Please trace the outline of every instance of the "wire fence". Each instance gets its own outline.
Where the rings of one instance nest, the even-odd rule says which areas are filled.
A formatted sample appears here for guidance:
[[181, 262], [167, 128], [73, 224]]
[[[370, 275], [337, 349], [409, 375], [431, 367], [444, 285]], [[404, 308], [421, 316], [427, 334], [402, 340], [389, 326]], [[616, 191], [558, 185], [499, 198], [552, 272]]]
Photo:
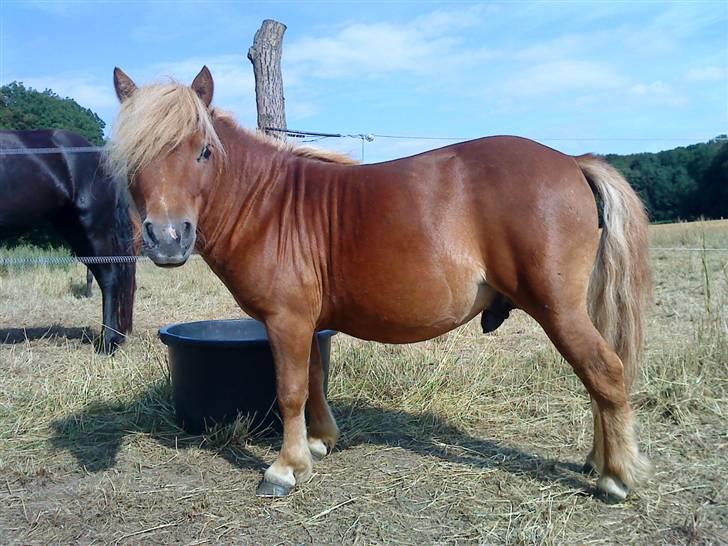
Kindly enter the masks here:
[[40, 155], [49, 154], [78, 153], [99, 153], [104, 151], [104, 147], [98, 146], [86, 146], [82, 147], [58, 147], [36, 148], [0, 148], [0, 155], [21, 155], [36, 154]]
[[[435, 141], [456, 143], [471, 140], [479, 137], [404, 135], [369, 133], [331, 133], [312, 131], [305, 131], [275, 127], [264, 127], [260, 130], [269, 133], [281, 133], [289, 137], [302, 139], [312, 137], [311, 139], [302, 142], [316, 142], [329, 138], [345, 138], [360, 139], [361, 143], [360, 160], [364, 163], [365, 151], [365, 144], [379, 139], [402, 140]], [[532, 139], [539, 142], [577, 142], [581, 141], [602, 142], [657, 142], [655, 141], [682, 143], [699, 142], [703, 138], [681, 137], [664, 137], [660, 138], [654, 137], [534, 137]], [[720, 142], [728, 141], [728, 137], [722, 135], [709, 140]]]
[[[415, 140], [453, 142], [460, 142], [470, 140], [477, 137], [414, 135], [400, 135], [373, 133], [340, 133], [312, 131], [306, 131], [274, 127], [264, 127], [261, 131], [282, 133], [289, 137], [302, 139], [310, 136], [314, 139], [304, 142], [314, 142], [328, 138], [349, 138], [361, 140], [361, 146], [362, 162], [364, 157], [364, 144], [378, 139]], [[694, 142], [702, 140], [701, 138], [681, 137], [534, 137], [534, 140], [545, 142], [596, 141], [613, 142], [626, 142], [630, 141], [639, 142], [669, 141], [676, 142]], [[15, 148], [0, 148], [0, 156], [8, 155], [47, 154], [86, 153], [100, 153], [104, 151], [104, 146], [84, 146], [78, 147]], [[728, 138], [722, 135], [711, 139], [720, 142], [728, 142]]]
[[[148, 256], [134, 256], [125, 255], [121, 256], [60, 256], [4, 257], [0, 256], [0, 267], [21, 267], [66, 266], [78, 263], [86, 265], [103, 264], [110, 264], [133, 263], [143, 261], [152, 261]], [[651, 247], [649, 251], [706, 252], [728, 252], [728, 248], [712, 247]], [[201, 258], [200, 254], [192, 254], [189, 259], [196, 259]]]
[[[123, 255], [119, 256], [53, 256], [13, 257], [0, 257], [0, 266], [11, 267], [30, 267], [53, 266], [65, 266], [80, 263], [85, 265], [104, 264], [112, 264], [133, 263], [141, 261], [152, 261], [148, 256], [138, 256]], [[194, 254], [189, 257], [191, 259], [199, 258], [202, 256]]]
[[698, 247], [650, 247], [650, 251], [660, 250], [667, 251], [682, 251], [697, 252], [720, 251], [728, 251], [728, 248], [710, 247], [704, 247], [706, 248]]
[[[449, 136], [443, 136], [401, 135], [373, 133], [332, 133], [305, 131], [274, 127], [263, 127], [264, 131], [283, 133], [290, 137], [297, 138], [304, 138], [310, 136], [328, 138], [354, 138], [372, 142], [377, 138], [390, 139], [413, 140], [456, 141], [472, 140], [479, 137]], [[594, 141], [617, 142], [652, 142], [656, 141], [689, 142], [701, 141], [701, 138], [683, 137], [597, 137], [532, 137], [538, 141]], [[719, 136], [712, 139], [719, 142], [728, 141], [728, 136]]]
[[[0, 257], [0, 266], [13, 267], [63, 266], [78, 263], [86, 265], [132, 263], [151, 260], [146, 256], [44, 256], [22, 257]], [[295, 138], [317, 137], [322, 138], [351, 138], [360, 139], [362, 143], [362, 157], [364, 142], [373, 142], [376, 138], [393, 139], [399, 139], [453, 141], [462, 141], [470, 139], [466, 137], [447, 137], [404, 135], [392, 135], [372, 133], [330, 133], [314, 131], [303, 131], [273, 127], [264, 127], [263, 131], [279, 132]], [[99, 153], [104, 151], [104, 146], [83, 146], [78, 147], [16, 148], [0, 148], [0, 156], [7, 155], [84, 153]], [[657, 140], [691, 141], [697, 140], [683, 137], [677, 138], [657, 138], [636, 137], [632, 138], [546, 138], [538, 139], [543, 141], [572, 140], [652, 141]], [[704, 252], [727, 252], [728, 248], [721, 248], [709, 247], [704, 248], [676, 247], [651, 247], [651, 251]], [[716, 137], [716, 141], [728, 141], [728, 137]], [[190, 258], [200, 258], [196, 254]]]

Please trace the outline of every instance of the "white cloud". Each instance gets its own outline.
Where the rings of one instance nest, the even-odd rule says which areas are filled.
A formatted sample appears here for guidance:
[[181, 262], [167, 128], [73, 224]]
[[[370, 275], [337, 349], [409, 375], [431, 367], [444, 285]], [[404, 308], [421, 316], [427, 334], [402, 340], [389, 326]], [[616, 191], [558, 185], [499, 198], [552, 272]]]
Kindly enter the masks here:
[[385, 22], [348, 24], [331, 36], [317, 37], [304, 37], [286, 46], [285, 63], [296, 73], [303, 73], [324, 78], [343, 78], [351, 75], [364, 79], [392, 72], [409, 72], [422, 73], [433, 72], [448, 65], [452, 70], [463, 64], [490, 55], [487, 49], [468, 50], [462, 47], [455, 31], [478, 25], [487, 8], [482, 6], [472, 6], [457, 12], [436, 11], [416, 18], [404, 25]]
[[424, 63], [429, 61], [438, 49], [445, 50], [452, 48], [452, 40], [447, 38], [435, 38], [427, 40], [425, 36], [412, 27], [401, 27], [387, 23], [355, 24], [349, 26], [333, 37], [315, 38], [303, 38], [288, 48], [288, 62], [292, 64], [301, 64], [312, 70], [318, 77], [344, 77], [348, 75], [359, 74], [365, 78], [387, 72], [407, 70], [417, 71], [422, 69]]
[[707, 66], [703, 67], [695, 68], [689, 70], [686, 76], [689, 81], [698, 82], [728, 81], [728, 72], [725, 68], [717, 66]]
[[545, 62], [531, 66], [523, 70], [515, 77], [505, 82], [502, 86], [504, 91], [515, 96], [530, 96], [547, 95], [569, 90], [610, 89], [617, 88], [625, 84], [625, 78], [607, 65], [598, 62], [574, 60], [561, 60]]
[[514, 59], [519, 61], [534, 62], [542, 62], [567, 57], [572, 57], [575, 52], [583, 52], [588, 48], [600, 44], [604, 37], [602, 32], [595, 34], [571, 34], [560, 36], [556, 38], [539, 42], [514, 51], [509, 55]]
[[[720, 2], [713, 4], [707, 3], [702, 8], [697, 8], [690, 2], [676, 2], [669, 5], [668, 9], [656, 17], [650, 27], [661, 30], [666, 33], [677, 38], [682, 38], [700, 34], [705, 28], [718, 23], [725, 24], [728, 20], [728, 15], [725, 10], [719, 8]], [[718, 9], [704, 9], [709, 7]]]
[[679, 94], [670, 86], [661, 80], [657, 80], [649, 83], [638, 83], [634, 84], [629, 87], [629, 92], [633, 95], [640, 99], [648, 99], [654, 104], [662, 104], [670, 106], [682, 106], [687, 103], [687, 99]]
[[631, 86], [630, 89], [634, 94], [642, 96], [649, 95], [666, 95], [671, 92], [669, 87], [663, 82], [658, 80], [659, 81], [654, 81], [648, 84], [640, 83]]

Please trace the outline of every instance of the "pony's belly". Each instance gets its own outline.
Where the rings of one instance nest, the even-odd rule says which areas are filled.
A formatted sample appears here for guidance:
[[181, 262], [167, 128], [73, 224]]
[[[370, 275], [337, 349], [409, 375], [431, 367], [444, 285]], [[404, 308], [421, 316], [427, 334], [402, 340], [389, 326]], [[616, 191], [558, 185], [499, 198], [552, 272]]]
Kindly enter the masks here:
[[400, 344], [413, 343], [428, 340], [444, 334], [468, 321], [464, 320], [462, 321], [452, 321], [442, 322], [436, 325], [428, 326], [402, 325], [404, 324], [385, 321], [380, 321], [374, 325], [365, 325], [359, 324], [348, 327], [338, 329], [339, 331], [360, 339], [395, 344]]
[[404, 294], [395, 295], [385, 302], [380, 298], [372, 298], [367, 303], [361, 302], [352, 308], [354, 312], [346, 312], [333, 328], [358, 338], [386, 343], [410, 343], [426, 340], [443, 334], [469, 321], [484, 309], [497, 293], [486, 283], [472, 283], [454, 290], [418, 290]]

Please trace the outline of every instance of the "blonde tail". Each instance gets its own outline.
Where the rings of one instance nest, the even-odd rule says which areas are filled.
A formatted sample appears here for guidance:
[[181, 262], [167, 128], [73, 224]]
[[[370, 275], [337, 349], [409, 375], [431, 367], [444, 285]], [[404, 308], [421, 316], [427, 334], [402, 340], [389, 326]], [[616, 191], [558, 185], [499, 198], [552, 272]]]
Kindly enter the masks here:
[[589, 313], [596, 327], [622, 360], [626, 386], [629, 391], [639, 371], [639, 362], [643, 344], [644, 312], [651, 299], [651, 278], [648, 259], [648, 219], [643, 203], [622, 175], [605, 161], [590, 155], [574, 158], [601, 201], [603, 224], [595, 265], [591, 276], [588, 295]]

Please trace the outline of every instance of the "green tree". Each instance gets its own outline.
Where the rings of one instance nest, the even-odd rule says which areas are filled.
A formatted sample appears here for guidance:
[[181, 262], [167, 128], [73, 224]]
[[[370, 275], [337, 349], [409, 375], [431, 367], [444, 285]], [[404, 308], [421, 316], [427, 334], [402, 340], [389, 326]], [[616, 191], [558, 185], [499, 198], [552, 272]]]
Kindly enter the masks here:
[[0, 87], [0, 128], [14, 130], [53, 129], [57, 128], [70, 130], [83, 136], [93, 144], [102, 145], [104, 141], [103, 132], [106, 123], [95, 113], [89, 109], [81, 106], [71, 98], [62, 98], [50, 89], [40, 92], [31, 88], [26, 88], [22, 83], [14, 82]]
[[728, 216], [728, 146], [725, 142], [725, 136], [721, 136], [706, 142], [655, 153], [643, 153], [624, 155], [607, 154], [606, 159], [623, 174], [640, 194], [653, 221], [660, 221], [688, 220], [703, 216], [713, 218]]
[[699, 205], [705, 216], [716, 218], [720, 217], [724, 218], [728, 218], [728, 142], [724, 142], [709, 164], [702, 177], [699, 188]]

